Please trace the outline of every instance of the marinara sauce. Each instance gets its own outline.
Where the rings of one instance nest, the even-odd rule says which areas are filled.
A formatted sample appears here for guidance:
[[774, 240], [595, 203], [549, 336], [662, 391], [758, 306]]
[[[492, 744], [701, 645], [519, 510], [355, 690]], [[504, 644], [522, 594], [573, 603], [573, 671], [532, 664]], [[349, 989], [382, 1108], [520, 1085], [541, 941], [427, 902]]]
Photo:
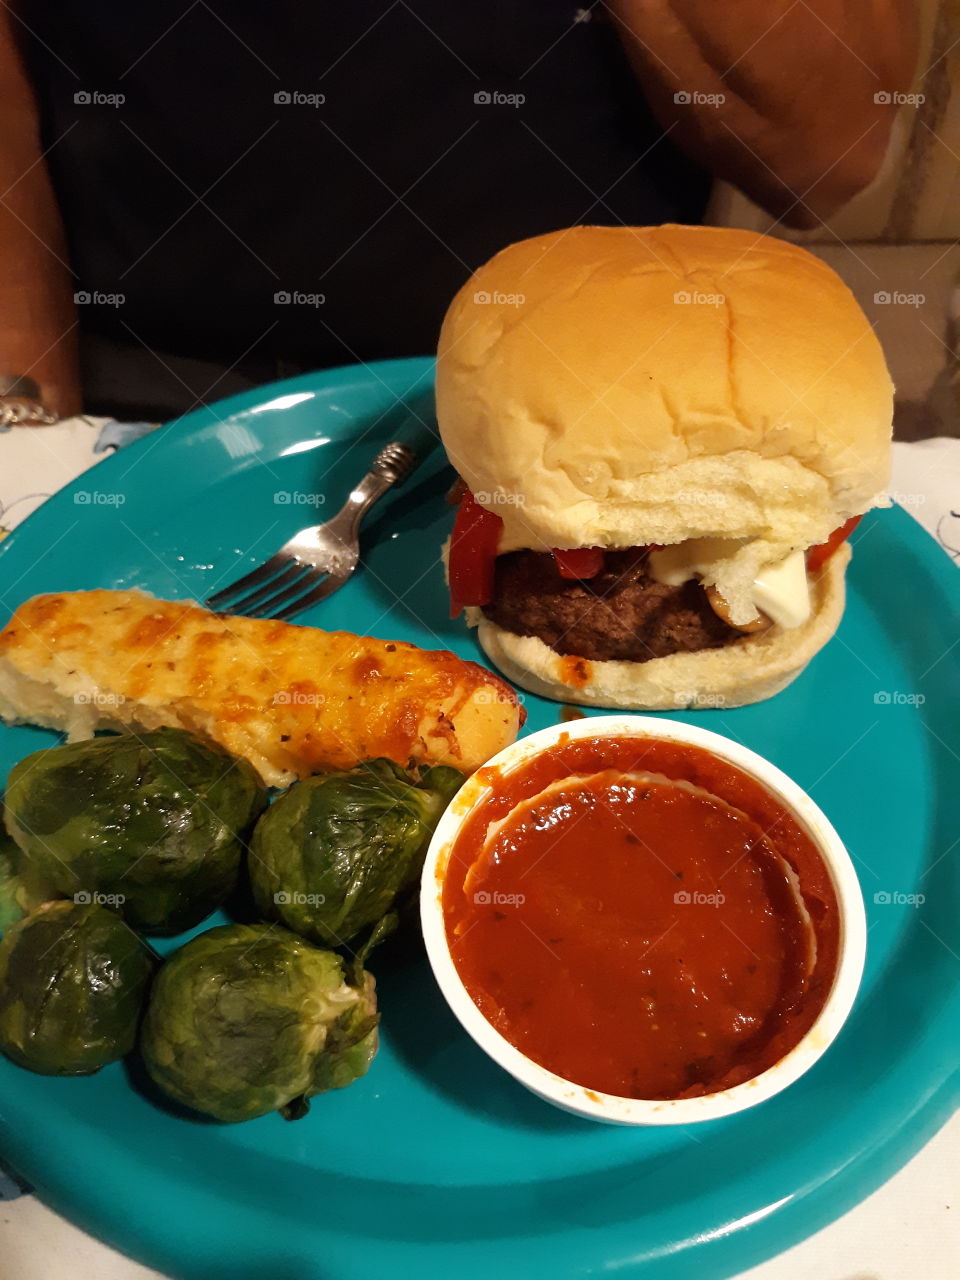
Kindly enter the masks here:
[[786, 809], [755, 779], [703, 749], [663, 740], [624, 738], [565, 738], [513, 772], [481, 771], [493, 794], [468, 817], [454, 845], [443, 877], [442, 900], [448, 942], [460, 977], [478, 1008], [503, 1036], [534, 1061], [584, 1088], [629, 1098], [672, 1099], [711, 1093], [748, 1081], [781, 1059], [809, 1029], [829, 996], [838, 958], [839, 911], [829, 872], [815, 844]]

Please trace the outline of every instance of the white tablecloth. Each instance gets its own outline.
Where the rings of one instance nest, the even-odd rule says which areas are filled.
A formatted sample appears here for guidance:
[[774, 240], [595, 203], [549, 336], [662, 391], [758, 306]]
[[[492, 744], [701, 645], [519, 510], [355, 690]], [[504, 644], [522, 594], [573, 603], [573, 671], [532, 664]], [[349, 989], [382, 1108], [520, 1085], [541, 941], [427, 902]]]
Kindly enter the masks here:
[[[907, 1166], [859, 1206], [816, 1235], [745, 1274], [740, 1280], [943, 1280], [960, 1280], [960, 1118], [958, 1114]], [[103, 457], [152, 428], [147, 424], [120, 424], [102, 419], [78, 419], [46, 429], [14, 429], [0, 435], [0, 538], [50, 494]], [[0, 1280], [144, 1280], [158, 1275], [124, 1258], [55, 1215], [29, 1194], [9, 1201], [0, 1200]], [[938, 539], [945, 552], [960, 565], [960, 440], [934, 439], [914, 444], [895, 444], [891, 495]]]

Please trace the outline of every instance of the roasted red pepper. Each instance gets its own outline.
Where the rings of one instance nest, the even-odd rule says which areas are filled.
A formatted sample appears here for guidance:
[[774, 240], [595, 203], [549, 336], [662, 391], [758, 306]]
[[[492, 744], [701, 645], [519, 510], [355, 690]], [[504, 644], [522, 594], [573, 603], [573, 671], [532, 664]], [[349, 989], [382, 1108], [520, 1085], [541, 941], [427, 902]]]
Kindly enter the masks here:
[[554, 549], [552, 553], [559, 575], [566, 579], [591, 579], [600, 573], [604, 565], [604, 549], [600, 547], [587, 547], [572, 549]]
[[461, 498], [454, 525], [449, 552], [448, 571], [451, 605], [451, 617], [456, 617], [464, 606], [479, 606], [489, 603], [493, 595], [495, 561], [503, 522], [500, 517], [480, 506], [475, 500], [471, 492], [466, 491]]
[[860, 521], [862, 517], [858, 515], [851, 518], [833, 532], [825, 543], [810, 547], [806, 554], [806, 568], [809, 573], [818, 573], [837, 549], [849, 536]]

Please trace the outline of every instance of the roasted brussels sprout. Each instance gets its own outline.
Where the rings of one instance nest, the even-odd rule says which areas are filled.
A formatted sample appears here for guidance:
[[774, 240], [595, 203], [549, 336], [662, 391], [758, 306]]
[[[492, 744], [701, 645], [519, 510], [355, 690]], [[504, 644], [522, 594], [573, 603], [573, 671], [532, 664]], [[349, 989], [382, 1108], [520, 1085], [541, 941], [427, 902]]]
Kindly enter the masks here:
[[330, 946], [346, 943], [389, 911], [398, 893], [418, 879], [429, 838], [444, 808], [464, 780], [456, 770], [442, 766], [424, 769], [416, 785], [394, 762], [378, 758], [348, 772], [316, 776], [301, 782], [275, 801], [258, 822], [250, 847], [250, 878], [257, 907], [266, 918], [281, 921], [299, 935]]
[[0, 942], [0, 1049], [16, 1063], [38, 1073], [50, 1075], [86, 1075], [123, 1056], [133, 1048], [154, 962], [146, 945], [116, 913], [100, 905], [50, 902], [9, 928]]
[[0, 933], [46, 901], [60, 896], [37, 873], [32, 861], [26, 858], [6, 831], [0, 825]]
[[223, 1121], [243, 1121], [278, 1109], [290, 1119], [305, 1114], [311, 1095], [348, 1085], [365, 1073], [377, 1049], [377, 1018], [373, 977], [358, 967], [347, 981], [342, 960], [335, 953], [317, 948], [277, 925], [223, 925], [195, 937], [167, 960], [154, 985], [142, 1031], [141, 1048], [150, 1076], [173, 1100]]
[[148, 933], [174, 933], [197, 924], [226, 899], [235, 883], [242, 854], [241, 838], [266, 803], [266, 792], [251, 766], [181, 730], [163, 729], [151, 732], [105, 737], [49, 748], [27, 757], [10, 771], [6, 797], [6, 826], [20, 848], [59, 893], [72, 898], [80, 893], [107, 898], [130, 923]]

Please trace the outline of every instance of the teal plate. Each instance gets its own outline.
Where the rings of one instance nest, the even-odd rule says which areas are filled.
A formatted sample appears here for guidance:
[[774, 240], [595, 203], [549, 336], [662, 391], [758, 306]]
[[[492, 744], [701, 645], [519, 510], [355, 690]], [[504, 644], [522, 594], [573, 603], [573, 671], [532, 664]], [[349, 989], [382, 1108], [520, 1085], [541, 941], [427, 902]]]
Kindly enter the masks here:
[[[383, 1276], [470, 1280], [542, 1276], [557, 1280], [611, 1272], [651, 1280], [728, 1276], [784, 1249], [847, 1210], [899, 1168], [944, 1122], [957, 1102], [960, 1053], [960, 950], [957, 882], [960, 823], [960, 574], [910, 516], [895, 508], [868, 516], [857, 531], [847, 610], [839, 634], [786, 692], [756, 707], [678, 715], [735, 738], [774, 761], [813, 795], [845, 839], [862, 878], [870, 927], [866, 974], [855, 1009], [837, 1042], [804, 1079], [753, 1111], [688, 1129], [631, 1130], [582, 1121], [538, 1101], [485, 1057], [450, 1014], [422, 957], [378, 960], [384, 1045], [367, 1077], [344, 1092], [319, 1098], [305, 1120], [289, 1124], [275, 1115], [232, 1128], [184, 1119], [162, 1108], [120, 1064], [86, 1080], [49, 1080], [0, 1062], [0, 1153], [54, 1207], [105, 1240], [172, 1276], [211, 1280], [383, 1280]], [[102, 463], [44, 505], [0, 547], [0, 602], [6, 612], [38, 592], [139, 586], [165, 598], [203, 597], [264, 557], [319, 510], [292, 495], [322, 493], [329, 513], [391, 429], [390, 405], [432, 375], [428, 361], [402, 361], [312, 375], [200, 410]], [[375, 512], [367, 531], [364, 567], [344, 590], [307, 616], [310, 622], [440, 647], [477, 659], [475, 640], [448, 613], [438, 550], [451, 521], [442, 499], [451, 474], [438, 454]], [[54, 735], [20, 726], [0, 730], [0, 774]], [[527, 697], [528, 731], [556, 722], [559, 706]]]

